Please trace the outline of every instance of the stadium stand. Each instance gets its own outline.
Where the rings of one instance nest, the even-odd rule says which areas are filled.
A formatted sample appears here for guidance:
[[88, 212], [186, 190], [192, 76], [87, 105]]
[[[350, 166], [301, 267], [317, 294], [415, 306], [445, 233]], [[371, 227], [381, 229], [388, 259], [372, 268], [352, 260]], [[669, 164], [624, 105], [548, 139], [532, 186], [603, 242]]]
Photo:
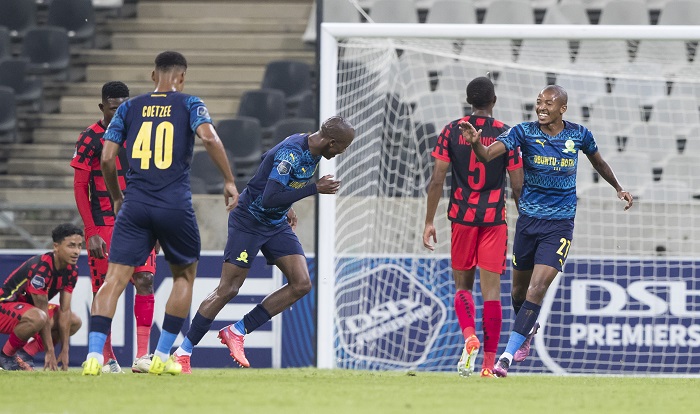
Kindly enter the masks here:
[[43, 27], [38, 27], [28, 30], [22, 42], [22, 50], [21, 55], [29, 60], [28, 69], [30, 73], [36, 74], [61, 80], [68, 80], [70, 75], [70, 47], [68, 33], [64, 28], [47, 26]]
[[372, 21], [378, 23], [419, 23], [416, 6], [414, 0], [375, 0], [370, 10], [369, 15]]
[[693, 0], [670, 0], [664, 4], [659, 16], [658, 24], [663, 25], [695, 25], [700, 24], [700, 3]]
[[298, 104], [304, 93], [311, 90], [311, 69], [309, 65], [304, 62], [289, 60], [280, 60], [270, 62], [266, 65], [261, 86], [262, 89], [274, 89], [281, 90], [285, 96], [285, 101], [291, 113]]
[[275, 145], [290, 136], [297, 133], [308, 133], [315, 132], [318, 128], [315, 119], [303, 118], [290, 118], [281, 120], [275, 124], [275, 128], [273, 132], [272, 141], [271, 145]]
[[0, 0], [0, 26], [4, 26], [8, 28], [13, 39], [21, 39], [29, 29], [35, 27], [36, 23], [36, 5], [35, 0]]
[[41, 79], [35, 76], [28, 75], [28, 60], [21, 58], [0, 60], [0, 86], [10, 87], [13, 91], [18, 105], [26, 105], [28, 109], [34, 112], [38, 112], [41, 110], [42, 98], [42, 83]]
[[476, 12], [473, 3], [470, 1], [452, 0], [436, 0], [428, 12], [427, 16], [426, 23], [431, 24], [473, 24], [477, 23], [476, 18]]
[[645, 2], [640, 0], [611, 0], [602, 8], [598, 24], [615, 25], [646, 25], [650, 24], [649, 15]]
[[[134, 96], [151, 90], [150, 68], [158, 51], [170, 48], [184, 52], [190, 65], [186, 92], [203, 97], [215, 122], [236, 115], [242, 93], [260, 86], [267, 63], [279, 60], [292, 60], [312, 64], [314, 52], [301, 41], [311, 3], [306, 0], [280, 0], [273, 3], [255, 4], [241, 0], [210, 0], [194, 3], [178, 0], [95, 0], [95, 47], [70, 47], [71, 57], [69, 63], [70, 81], [38, 75], [43, 85], [43, 108], [40, 113], [28, 112], [25, 104], [19, 105], [11, 119], [17, 133], [16, 143], [0, 150], [0, 157], [9, 157], [6, 163], [0, 161], [0, 211], [13, 218], [13, 228], [0, 226], [0, 247], [43, 247], [47, 244], [46, 228], [64, 221], [79, 220], [72, 195], [72, 169], [68, 166], [79, 132], [98, 119], [99, 90], [104, 82], [119, 79], [128, 84]], [[28, 13], [32, 18], [32, 27], [46, 27], [50, 2], [39, 4], [32, 0]], [[214, 235], [221, 224], [212, 219], [200, 220], [200, 227], [211, 248], [220, 248], [221, 237]], [[19, 11], [20, 0], [0, 1], [0, 20]], [[11, 45], [17, 58], [25, 44], [15, 34]], [[209, 206], [209, 195], [202, 195], [195, 199], [195, 205]], [[15, 229], [24, 230], [33, 237], [22, 236]], [[3, 106], [12, 101], [3, 98]], [[13, 17], [13, 23], [22, 20]]]
[[15, 141], [17, 123], [16, 118], [16, 106], [14, 92], [10, 87], [0, 86], [0, 142], [5, 143], [10, 143]]
[[246, 91], [241, 98], [237, 116], [246, 116], [258, 119], [263, 132], [263, 137], [266, 138], [272, 133], [275, 123], [286, 117], [286, 110], [285, 97], [282, 91], [275, 89], [259, 89], [255, 90]]
[[49, 6], [47, 22], [48, 25], [62, 27], [67, 30], [68, 37], [72, 43], [88, 46], [93, 44], [96, 29], [95, 20], [95, 11], [91, 0], [53, 0]]
[[241, 116], [234, 119], [223, 119], [217, 123], [216, 128], [225, 149], [231, 152], [233, 163], [236, 168], [236, 173], [238, 178], [250, 178], [258, 167], [262, 153], [262, 135], [260, 123], [256, 118]]
[[11, 56], [10, 31], [5, 27], [0, 25], [0, 60]]

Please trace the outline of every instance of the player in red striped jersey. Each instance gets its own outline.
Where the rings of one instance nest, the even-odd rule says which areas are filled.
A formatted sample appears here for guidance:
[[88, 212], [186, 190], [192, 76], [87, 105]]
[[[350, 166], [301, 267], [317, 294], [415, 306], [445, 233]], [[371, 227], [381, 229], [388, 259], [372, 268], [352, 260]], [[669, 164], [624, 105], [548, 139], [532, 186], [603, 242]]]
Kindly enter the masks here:
[[522, 162], [519, 151], [512, 151], [486, 164], [478, 161], [469, 144], [462, 136], [459, 124], [466, 121], [482, 131], [482, 139], [487, 146], [510, 127], [492, 117], [493, 108], [497, 100], [492, 82], [487, 77], [477, 77], [467, 85], [467, 101], [473, 108], [472, 114], [452, 122], [445, 126], [431, 155], [435, 158], [435, 165], [428, 189], [427, 207], [423, 237], [423, 243], [426, 248], [434, 250], [431, 240], [437, 242], [436, 230], [433, 222], [446, 175], [451, 166], [452, 184], [448, 215], [452, 223], [451, 256], [456, 292], [454, 304], [459, 324], [465, 339], [465, 345], [458, 366], [460, 376], [470, 376], [474, 369], [474, 361], [481, 345], [475, 333], [475, 307], [472, 292], [477, 264], [480, 269], [480, 285], [484, 303], [483, 315], [484, 351], [481, 376], [493, 377], [493, 370], [502, 324], [502, 314], [500, 298], [500, 276], [504, 272], [507, 250], [507, 236], [505, 190], [505, 170], [509, 173], [513, 195], [517, 204], [523, 180]]
[[[0, 285], [0, 333], [10, 335], [0, 354], [0, 366], [5, 370], [33, 370], [33, 355], [37, 352], [46, 351], [44, 369], [57, 370], [60, 364], [62, 370], [67, 370], [69, 363], [69, 337], [77, 332], [82, 323], [79, 317], [71, 311], [71, 298], [78, 276], [77, 261], [81, 251], [83, 240], [83, 231], [78, 227], [70, 223], [57, 226], [52, 233], [53, 251], [30, 258], [11, 273]], [[60, 301], [58, 305], [48, 303], [52, 298], [60, 292]], [[61, 344], [61, 351], [57, 358], [54, 351], [54, 345]], [[34, 354], [22, 349], [28, 347], [35, 348]]]
[[[91, 276], [93, 296], [104, 282], [108, 266], [108, 256], [115, 219], [112, 200], [106, 187], [100, 164], [101, 155], [104, 141], [103, 135], [119, 105], [129, 99], [129, 89], [124, 83], [117, 81], [104, 83], [102, 90], [102, 99], [99, 105], [103, 118], [83, 131], [79, 137], [71, 164], [74, 169], [74, 192], [77, 206], [84, 224]], [[145, 264], [135, 269], [132, 280], [136, 290], [134, 309], [137, 327], [137, 358], [148, 354], [148, 346], [154, 311], [153, 279], [155, 271], [155, 259], [156, 251], [152, 251]], [[108, 361], [103, 372], [122, 373], [111, 345], [111, 334], [105, 343], [104, 354]], [[128, 169], [128, 162], [125, 151], [121, 151], [117, 159], [117, 167], [120, 187], [123, 191], [126, 186], [125, 176]], [[142, 372], [138, 368], [132, 367], [133, 372]]]

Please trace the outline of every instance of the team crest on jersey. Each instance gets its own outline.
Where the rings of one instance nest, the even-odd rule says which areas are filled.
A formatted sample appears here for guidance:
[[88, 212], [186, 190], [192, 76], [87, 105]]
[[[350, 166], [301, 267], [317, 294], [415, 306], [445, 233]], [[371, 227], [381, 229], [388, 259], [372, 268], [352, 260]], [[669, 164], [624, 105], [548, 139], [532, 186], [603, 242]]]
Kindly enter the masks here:
[[281, 175], [288, 175], [291, 169], [291, 164], [287, 161], [282, 161], [278, 164], [277, 168], [277, 172]]
[[575, 144], [573, 140], [567, 140], [565, 143], [565, 149], [562, 150], [562, 152], [567, 153], [574, 153], [576, 152], [575, 148]]
[[209, 117], [208, 109], [205, 106], [201, 106], [197, 108], [197, 116], [202, 117]]
[[237, 257], [236, 261], [245, 262], [243, 263], [248, 263], [248, 254], [246, 250], [240, 253], [241, 254]]
[[39, 275], [35, 275], [31, 280], [31, 285], [36, 289], [43, 289], [45, 286], [45, 278]]

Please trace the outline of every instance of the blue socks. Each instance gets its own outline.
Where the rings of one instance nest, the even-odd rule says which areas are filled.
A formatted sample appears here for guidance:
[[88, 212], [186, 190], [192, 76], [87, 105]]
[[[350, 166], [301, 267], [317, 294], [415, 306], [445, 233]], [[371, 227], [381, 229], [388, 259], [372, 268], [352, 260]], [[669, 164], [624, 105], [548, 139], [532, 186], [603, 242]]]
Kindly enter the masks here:
[[171, 349], [184, 323], [184, 318], [177, 317], [166, 313], [164, 317], [161, 334], [157, 345], [155, 355], [159, 356], [164, 361], [169, 357]]
[[510, 335], [508, 343], [504, 354], [508, 354], [512, 357], [515, 353], [525, 341], [530, 331], [534, 326], [542, 306], [526, 301], [522, 304], [521, 310], [517, 315], [514, 325], [513, 330]]
[[205, 334], [209, 331], [214, 319], [209, 319], [203, 316], [197, 311], [192, 321], [188, 332], [180, 348], [190, 355], [193, 351], [193, 348], [199, 343]]
[[89, 336], [88, 353], [96, 353], [101, 355], [108, 335], [111, 330], [112, 319], [104, 316], [93, 315], [90, 319], [90, 329]]
[[234, 329], [243, 334], [247, 334], [252, 332], [259, 327], [271, 319], [270, 315], [264, 308], [260, 303], [255, 308], [245, 315], [243, 319], [238, 321], [234, 325]]

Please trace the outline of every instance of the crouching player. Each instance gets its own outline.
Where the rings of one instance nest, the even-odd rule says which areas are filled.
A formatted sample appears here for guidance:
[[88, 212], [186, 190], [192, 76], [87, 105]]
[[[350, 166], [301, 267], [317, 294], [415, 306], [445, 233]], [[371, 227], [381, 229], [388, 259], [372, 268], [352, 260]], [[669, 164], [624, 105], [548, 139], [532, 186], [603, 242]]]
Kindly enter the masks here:
[[[33, 356], [39, 352], [46, 351], [44, 369], [57, 370], [60, 364], [62, 370], [67, 370], [69, 363], [69, 338], [78, 331], [81, 325], [81, 320], [71, 309], [72, 293], [78, 278], [78, 270], [76, 264], [81, 251], [83, 240], [83, 231], [73, 224], [61, 224], [52, 231], [53, 251], [32, 257], [16, 269], [4, 280], [0, 290], [0, 333], [10, 335], [0, 352], [0, 366], [5, 370], [33, 370]], [[60, 292], [60, 305], [49, 304], [49, 300]], [[61, 343], [61, 351], [57, 359], [53, 348], [56, 343]]]

